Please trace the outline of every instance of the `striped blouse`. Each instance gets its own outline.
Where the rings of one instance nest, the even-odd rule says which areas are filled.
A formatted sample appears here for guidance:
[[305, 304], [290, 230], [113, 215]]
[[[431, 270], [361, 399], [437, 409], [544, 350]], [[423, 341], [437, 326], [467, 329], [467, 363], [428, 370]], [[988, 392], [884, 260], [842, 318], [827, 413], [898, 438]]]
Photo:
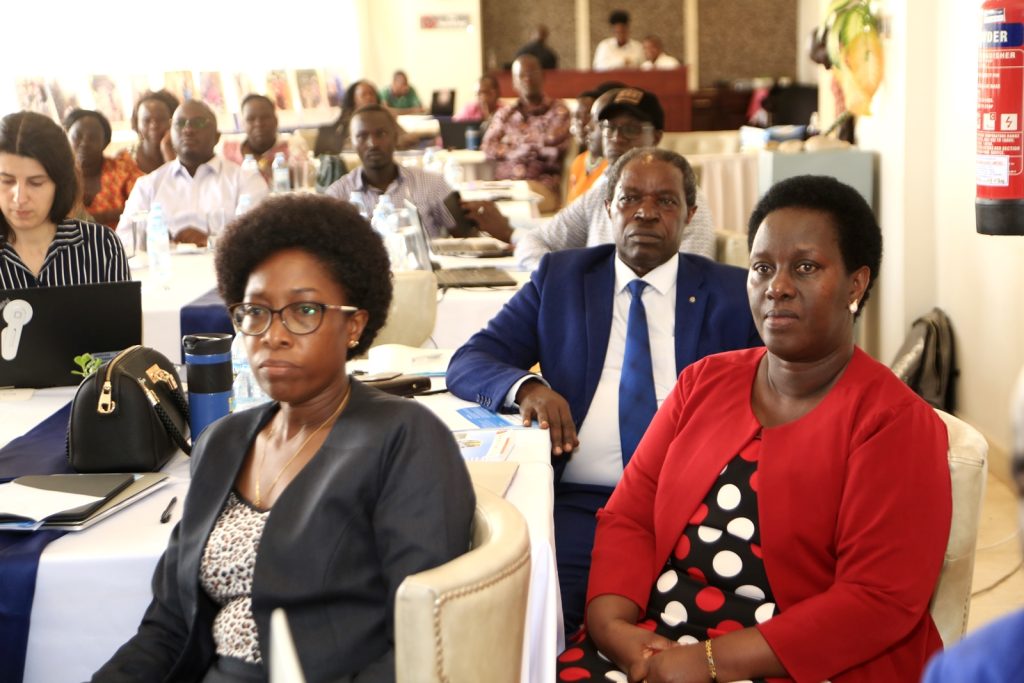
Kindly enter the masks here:
[[13, 289], [43, 286], [59, 286], [127, 281], [131, 279], [129, 265], [122, 245], [114, 231], [101, 225], [70, 219], [57, 224], [57, 229], [38, 275], [34, 275], [21, 259], [11, 244], [5, 241], [0, 244], [0, 289]]

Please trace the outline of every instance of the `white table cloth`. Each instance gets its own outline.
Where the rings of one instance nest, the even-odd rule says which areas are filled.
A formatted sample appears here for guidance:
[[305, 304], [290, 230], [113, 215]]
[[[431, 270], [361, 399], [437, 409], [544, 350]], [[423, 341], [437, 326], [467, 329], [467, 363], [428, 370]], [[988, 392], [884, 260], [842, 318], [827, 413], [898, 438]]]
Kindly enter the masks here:
[[[172, 483], [124, 510], [82, 532], [70, 533], [50, 544], [41, 557], [31, 620], [24, 683], [48, 683], [84, 680], [134, 634], [151, 597], [150, 580], [156, 564], [178, 519], [188, 484], [188, 461], [182, 455], [168, 467]], [[554, 549], [552, 472], [548, 458], [548, 433], [537, 430], [516, 430], [516, 445], [509, 459], [520, 464], [506, 497], [526, 518], [531, 541], [532, 564], [522, 682], [554, 682], [554, 659], [564, 646]], [[31, 429], [73, 397], [74, 388], [36, 390], [29, 401], [0, 401], [0, 446]], [[448, 395], [423, 398], [425, 404], [444, 418], [461, 405], [470, 405]], [[180, 499], [169, 524], [159, 524], [160, 513], [173, 495]]]

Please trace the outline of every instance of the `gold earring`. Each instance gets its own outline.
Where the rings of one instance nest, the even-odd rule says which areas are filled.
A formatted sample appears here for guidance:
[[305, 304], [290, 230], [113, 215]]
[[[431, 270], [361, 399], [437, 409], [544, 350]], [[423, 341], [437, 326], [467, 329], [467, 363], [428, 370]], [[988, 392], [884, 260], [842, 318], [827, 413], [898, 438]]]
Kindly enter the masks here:
[[359, 341], [357, 340], [349, 340], [348, 345], [349, 348], [354, 348], [359, 345]]
[[855, 298], [849, 305], [849, 310], [851, 314], [856, 314], [859, 308], [859, 302]]

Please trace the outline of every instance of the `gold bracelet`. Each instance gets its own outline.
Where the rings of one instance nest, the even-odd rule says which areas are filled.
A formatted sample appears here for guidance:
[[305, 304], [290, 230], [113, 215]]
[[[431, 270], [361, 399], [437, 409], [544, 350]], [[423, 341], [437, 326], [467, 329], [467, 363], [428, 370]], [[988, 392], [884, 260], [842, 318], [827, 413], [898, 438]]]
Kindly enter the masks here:
[[716, 667], [712, 651], [712, 646], [710, 638], [704, 641], [704, 647], [711, 683], [718, 683]]

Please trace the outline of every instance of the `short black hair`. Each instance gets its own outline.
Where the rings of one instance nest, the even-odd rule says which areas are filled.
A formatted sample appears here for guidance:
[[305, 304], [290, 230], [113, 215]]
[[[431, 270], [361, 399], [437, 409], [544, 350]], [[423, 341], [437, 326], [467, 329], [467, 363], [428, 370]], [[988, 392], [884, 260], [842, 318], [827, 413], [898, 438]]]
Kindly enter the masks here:
[[174, 112], [180, 103], [177, 97], [165, 89], [154, 91], [147, 91], [140, 95], [133, 108], [131, 119], [131, 126], [133, 130], [138, 131], [138, 114], [141, 104], [147, 101], [156, 101], [161, 102], [167, 107], [169, 118], [173, 116]]
[[380, 100], [378, 91], [374, 84], [368, 80], [364, 79], [360, 79], [352, 83], [346, 90], [342, 103], [342, 111], [352, 112], [355, 108], [355, 95], [358, 85], [365, 84], [371, 88], [377, 96], [378, 104]]
[[624, 24], [630, 24], [630, 16], [628, 12], [623, 10], [613, 10], [609, 16], [609, 25]]
[[248, 102], [256, 100], [262, 101], [268, 104], [273, 109], [276, 111], [276, 107], [273, 101], [268, 97], [264, 95], [256, 93], [249, 93], [241, 101], [239, 109], [242, 110]]
[[632, 149], [621, 156], [611, 167], [607, 172], [606, 200], [610, 202], [614, 199], [615, 190], [625, 166], [631, 162], [641, 157], [647, 157], [651, 159], [668, 163], [679, 169], [682, 173], [684, 195], [688, 208], [695, 206], [697, 182], [695, 173], [692, 167], [684, 157], [670, 150], [653, 147], [641, 147]]
[[881, 230], [872, 208], [857, 190], [831, 176], [802, 175], [785, 179], [773, 185], [755, 206], [748, 223], [748, 250], [752, 245], [757, 232], [767, 215], [777, 210], [788, 208], [802, 208], [820, 211], [829, 215], [836, 230], [840, 252], [848, 274], [866, 265], [870, 271], [868, 283], [860, 303], [859, 314], [879, 273], [883, 248]]
[[500, 92], [500, 85], [498, 79], [494, 75], [490, 74], [483, 74], [477, 81], [488, 81], [494, 86], [495, 90]]
[[306, 250], [322, 264], [345, 292], [349, 303], [367, 311], [369, 319], [356, 347], [348, 349], [349, 358], [365, 353], [386, 320], [392, 296], [391, 272], [387, 253], [380, 237], [351, 204], [334, 198], [311, 194], [289, 194], [270, 197], [229, 224], [217, 247], [215, 263], [219, 293], [230, 304], [242, 301], [249, 277], [253, 270], [275, 253], [294, 248]]
[[[41, 165], [55, 185], [55, 195], [47, 217], [53, 222], [58, 224], [69, 215], [81, 195], [81, 184], [72, 149], [65, 131], [49, 117], [34, 112], [22, 111], [4, 116], [0, 121], [0, 152], [31, 158]], [[0, 213], [0, 242], [9, 241], [11, 233], [11, 227]]]
[[81, 119], [91, 117], [96, 119], [99, 123], [103, 132], [104, 138], [104, 147], [110, 144], [112, 137], [112, 128], [108, 119], [100, 112], [92, 110], [80, 109], [75, 109], [68, 113], [63, 122], [64, 129], [69, 133], [73, 125]]

